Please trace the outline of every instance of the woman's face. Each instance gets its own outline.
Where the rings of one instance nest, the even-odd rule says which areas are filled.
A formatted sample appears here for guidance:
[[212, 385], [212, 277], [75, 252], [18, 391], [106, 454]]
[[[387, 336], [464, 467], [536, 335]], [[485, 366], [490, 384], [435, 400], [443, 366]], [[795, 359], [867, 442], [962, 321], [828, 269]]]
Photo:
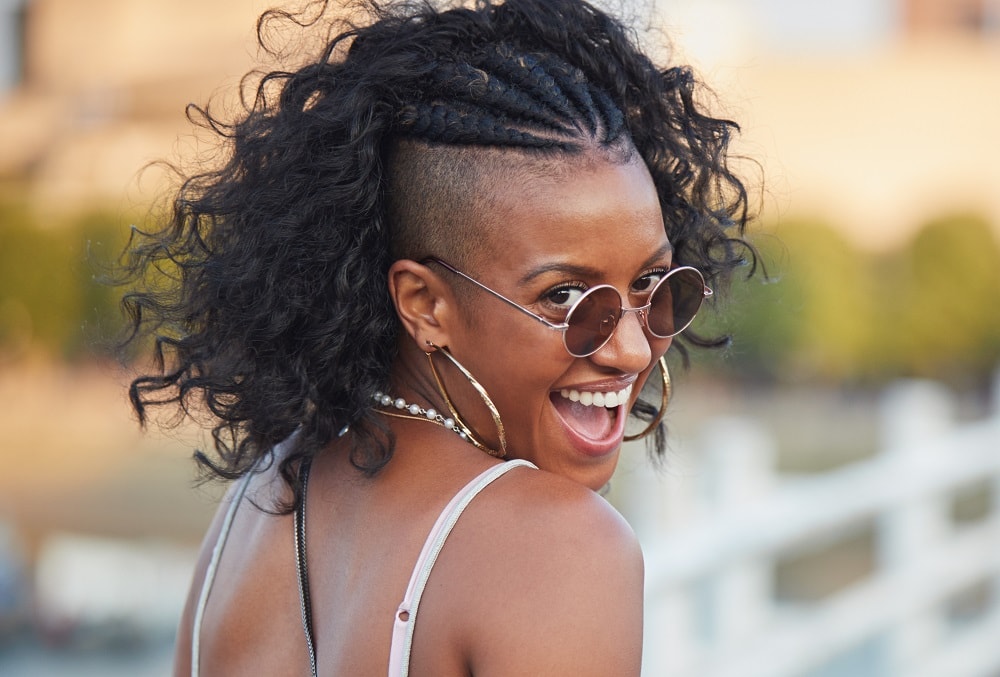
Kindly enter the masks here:
[[[660, 356], [666, 351], [672, 341], [649, 336], [636, 313], [625, 314], [607, 345], [586, 358], [570, 356], [560, 334], [468, 282], [461, 294], [464, 323], [449, 336], [450, 350], [486, 388], [500, 412], [508, 440], [508, 458], [522, 458], [594, 489], [602, 487], [613, 474], [622, 442], [626, 415]], [[588, 288], [601, 284], [615, 286], [627, 307], [642, 305], [647, 291], [671, 267], [672, 251], [666, 236], [655, 187], [641, 160], [619, 165], [601, 161], [526, 185], [522, 182], [500, 183], [491, 196], [495, 209], [491, 220], [498, 225], [489, 232], [483, 256], [474, 257], [462, 272], [555, 324], [564, 319], [566, 309]], [[482, 405], [463, 397], [460, 408], [480, 409], [469, 417], [486, 439], [494, 438], [493, 426]], [[584, 404], [600, 393], [605, 405]], [[613, 407], [620, 394], [626, 400]], [[454, 274], [441, 270], [446, 279]]]

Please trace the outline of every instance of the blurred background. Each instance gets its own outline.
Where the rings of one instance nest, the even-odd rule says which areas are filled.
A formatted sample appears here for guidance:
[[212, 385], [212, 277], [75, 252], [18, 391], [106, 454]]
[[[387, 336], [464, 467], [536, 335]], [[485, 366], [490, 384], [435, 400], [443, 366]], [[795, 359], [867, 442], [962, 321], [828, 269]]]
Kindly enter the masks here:
[[[996, 374], [1000, 359], [1000, 127], [1000, 0], [660, 0], [627, 4], [654, 50], [668, 37], [672, 60], [690, 63], [712, 87], [711, 109], [742, 124], [739, 165], [759, 194], [754, 240], [766, 259], [768, 277], [736, 282], [728, 303], [699, 320], [701, 330], [732, 333], [731, 349], [693, 355], [690, 370], [673, 365], [676, 396], [669, 417], [672, 447], [663, 470], [653, 473], [640, 447], [627, 449], [610, 497], [636, 527], [648, 555], [646, 675], [1000, 676], [1000, 407]], [[125, 392], [129, 370], [116, 364], [106, 344], [119, 324], [116, 291], [94, 281], [125, 244], [131, 224], [147, 225], [172, 178], [152, 162], [193, 158], [211, 150], [183, 117], [187, 102], [233, 108], [240, 76], [262, 62], [254, 41], [254, 20], [269, 5], [261, 0], [0, 0], [0, 675], [159, 675], [168, 673], [175, 628], [197, 547], [220, 488], [195, 486], [191, 451], [206, 439], [191, 427], [142, 433], [130, 415]]]

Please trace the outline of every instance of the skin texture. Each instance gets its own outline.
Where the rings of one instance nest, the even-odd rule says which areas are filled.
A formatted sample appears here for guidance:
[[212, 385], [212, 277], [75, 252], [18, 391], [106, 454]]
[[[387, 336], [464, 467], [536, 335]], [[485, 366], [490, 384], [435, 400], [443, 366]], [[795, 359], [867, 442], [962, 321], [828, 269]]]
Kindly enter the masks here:
[[[608, 344], [589, 358], [572, 358], [556, 333], [437, 266], [406, 260], [393, 264], [387, 281], [404, 330], [392, 374], [392, 394], [444, 411], [423, 353], [428, 341], [448, 347], [485, 386], [500, 410], [509, 438], [508, 457], [532, 460], [542, 469], [515, 468], [479, 495], [456, 525], [428, 582], [417, 623], [410, 674], [417, 676], [639, 675], [642, 627], [642, 556], [633, 533], [614, 509], [592, 491], [609, 481], [619, 449], [597, 456], [580, 453], [557, 416], [549, 394], [562, 388], [613, 390], [634, 381], [633, 399], [671, 340], [650, 340], [634, 313], [627, 315]], [[419, 421], [387, 419], [398, 440], [395, 455], [380, 474], [367, 479], [349, 465], [345, 439], [331, 444], [314, 462], [307, 502], [307, 528], [314, 623], [320, 675], [385, 675], [393, 617], [425, 536], [445, 503], [469, 480], [497, 461], [440, 427]], [[551, 311], [542, 297], [556, 286], [612, 284], [633, 307], [642, 301], [632, 287], [652, 271], [668, 269], [672, 258], [653, 184], [644, 165], [576, 157], [571, 169], [530, 185], [500, 181], [491, 188], [494, 211], [482, 225], [490, 254], [473, 257], [466, 272], [540, 315]], [[268, 515], [245, 501], [240, 507], [220, 565], [202, 632], [202, 662], [215, 675], [308, 675], [296, 584], [291, 516]], [[483, 437], [495, 444], [496, 436], [486, 408], [453, 367], [436, 358], [456, 406]], [[188, 675], [193, 609], [225, 505], [207, 536], [179, 634], [175, 675]], [[273, 468], [253, 478], [248, 497], [259, 506], [290, 497]], [[540, 266], [548, 271], [526, 280]]]

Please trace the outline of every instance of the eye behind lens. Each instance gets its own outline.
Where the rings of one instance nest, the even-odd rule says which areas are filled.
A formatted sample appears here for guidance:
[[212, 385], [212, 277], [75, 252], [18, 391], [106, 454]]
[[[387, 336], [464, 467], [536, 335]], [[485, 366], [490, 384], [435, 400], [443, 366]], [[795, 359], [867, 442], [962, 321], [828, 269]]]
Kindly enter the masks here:
[[594, 353], [607, 343], [614, 331], [622, 312], [621, 297], [612, 286], [599, 286], [591, 289], [576, 303], [566, 318], [567, 328], [564, 337], [566, 346], [570, 353], [580, 357]]
[[683, 331], [693, 320], [701, 306], [704, 295], [704, 281], [699, 272], [692, 268], [682, 268], [674, 271], [656, 288], [650, 298], [650, 308], [647, 323], [650, 332], [661, 338], [671, 337]]

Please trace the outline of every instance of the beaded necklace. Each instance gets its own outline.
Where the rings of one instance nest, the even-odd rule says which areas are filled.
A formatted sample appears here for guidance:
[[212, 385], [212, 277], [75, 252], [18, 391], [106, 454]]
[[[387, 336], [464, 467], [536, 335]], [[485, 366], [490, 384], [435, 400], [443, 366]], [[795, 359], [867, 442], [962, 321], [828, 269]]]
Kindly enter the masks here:
[[392, 417], [425, 421], [439, 425], [455, 433], [462, 440], [472, 444], [489, 455], [502, 458], [503, 454], [490, 448], [480, 441], [454, 411], [452, 417], [447, 417], [433, 408], [424, 408], [417, 404], [408, 402], [402, 397], [395, 398], [381, 392], [376, 392], [373, 396], [378, 412], [384, 415]]

